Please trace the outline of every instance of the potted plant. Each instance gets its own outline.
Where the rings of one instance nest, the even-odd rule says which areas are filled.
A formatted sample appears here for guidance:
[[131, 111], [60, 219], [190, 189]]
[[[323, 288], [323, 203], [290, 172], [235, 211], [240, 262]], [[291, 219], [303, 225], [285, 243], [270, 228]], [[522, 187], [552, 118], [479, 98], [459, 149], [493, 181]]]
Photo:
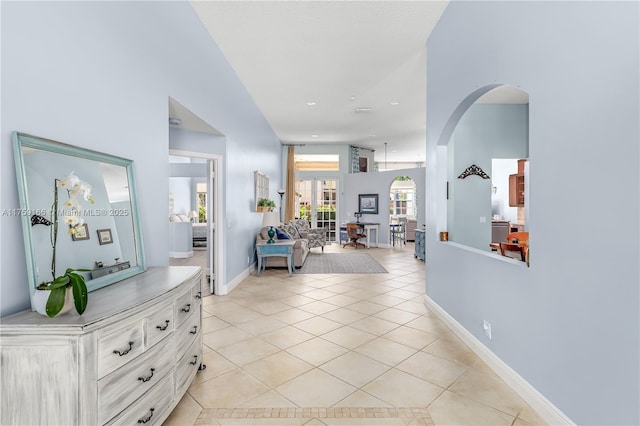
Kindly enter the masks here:
[[[78, 201], [79, 196], [93, 204], [94, 200], [91, 194], [91, 186], [87, 183], [80, 180], [72, 171], [65, 179], [54, 179], [54, 201], [51, 207], [51, 221], [41, 218], [37, 218], [36, 223], [43, 224], [50, 226], [50, 238], [52, 249], [52, 260], [51, 265], [52, 281], [42, 283], [36, 287], [36, 294], [34, 298], [36, 310], [40, 313], [51, 317], [68, 312], [72, 307], [70, 302], [72, 297], [77, 313], [81, 314], [85, 311], [88, 300], [88, 292], [84, 276], [76, 272], [88, 272], [90, 269], [67, 268], [63, 275], [56, 276], [56, 249], [58, 233], [59, 217], [60, 212], [64, 223], [70, 226], [66, 234], [75, 235], [85, 222], [80, 218], [81, 206]], [[69, 198], [64, 204], [64, 210], [59, 211], [59, 189], [66, 189]], [[42, 306], [45, 299], [46, 305]]]
[[259, 212], [272, 211], [276, 206], [275, 202], [272, 200], [264, 198], [260, 198], [258, 201], [257, 207], [257, 211]]

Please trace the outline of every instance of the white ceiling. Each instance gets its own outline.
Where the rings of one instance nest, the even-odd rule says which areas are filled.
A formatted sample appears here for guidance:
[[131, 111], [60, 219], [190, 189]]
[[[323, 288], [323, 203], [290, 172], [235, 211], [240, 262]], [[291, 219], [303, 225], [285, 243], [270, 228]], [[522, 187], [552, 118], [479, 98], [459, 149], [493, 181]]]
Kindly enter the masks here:
[[[350, 144], [375, 150], [375, 161], [404, 162], [424, 162], [426, 133], [426, 40], [446, 7], [448, 1], [191, 1], [192, 6], [274, 130], [283, 143], [323, 144], [330, 143]], [[371, 108], [372, 112], [356, 112], [356, 108]]]

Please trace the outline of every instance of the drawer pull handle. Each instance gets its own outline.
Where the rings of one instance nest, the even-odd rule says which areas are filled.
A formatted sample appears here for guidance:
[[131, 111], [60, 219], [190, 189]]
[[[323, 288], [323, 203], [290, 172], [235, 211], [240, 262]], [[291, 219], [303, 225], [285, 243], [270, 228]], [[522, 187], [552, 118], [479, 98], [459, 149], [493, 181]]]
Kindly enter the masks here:
[[195, 297], [196, 299], [200, 299], [202, 298], [201, 293], [203, 292], [199, 291], [196, 295]]
[[194, 356], [194, 360], [190, 362], [191, 365], [195, 365], [197, 364], [198, 356], [199, 355], [194, 355], [193, 358]]
[[193, 330], [189, 332], [191, 333], [190, 334], [194, 335], [197, 334], [198, 326], [193, 326]]
[[154, 408], [150, 408], [150, 413], [148, 417], [141, 419], [139, 419], [137, 423], [141, 423], [143, 424], [149, 422], [153, 416]]
[[148, 377], [138, 377], [138, 381], [139, 380], [143, 382], [148, 382], [153, 377], [155, 369], [153, 368], [150, 369], [151, 373]]
[[161, 331], [165, 331], [167, 328], [170, 322], [169, 320], [166, 320], [164, 326], [157, 326], [155, 327]]
[[182, 308], [182, 311], [186, 313], [190, 312], [191, 304], [187, 304], [185, 308]]
[[115, 350], [112, 352], [115, 354], [120, 355], [118, 356], [123, 356], [127, 354], [132, 350], [134, 342], [128, 342], [129, 346], [129, 348], [123, 351]]

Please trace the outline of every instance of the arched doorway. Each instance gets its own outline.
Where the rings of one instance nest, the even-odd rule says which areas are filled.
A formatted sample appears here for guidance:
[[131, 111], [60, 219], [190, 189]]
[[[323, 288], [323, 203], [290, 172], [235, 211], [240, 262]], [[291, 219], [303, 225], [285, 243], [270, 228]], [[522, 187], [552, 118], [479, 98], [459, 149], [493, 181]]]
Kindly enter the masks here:
[[416, 183], [410, 176], [398, 176], [391, 182], [389, 193], [389, 223], [394, 224], [402, 222], [405, 223], [403, 241], [415, 241], [415, 234], [417, 210], [418, 205], [417, 200]]

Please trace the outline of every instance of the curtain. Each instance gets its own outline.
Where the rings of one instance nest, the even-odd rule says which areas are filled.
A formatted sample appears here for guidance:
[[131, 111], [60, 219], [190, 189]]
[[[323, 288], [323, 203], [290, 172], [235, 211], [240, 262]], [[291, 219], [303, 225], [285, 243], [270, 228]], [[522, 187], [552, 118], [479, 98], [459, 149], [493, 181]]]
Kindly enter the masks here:
[[295, 218], [295, 171], [294, 148], [293, 146], [288, 146], [287, 161], [286, 187], [285, 192], [286, 200], [285, 217], [285, 221], [287, 224], [290, 220]]

